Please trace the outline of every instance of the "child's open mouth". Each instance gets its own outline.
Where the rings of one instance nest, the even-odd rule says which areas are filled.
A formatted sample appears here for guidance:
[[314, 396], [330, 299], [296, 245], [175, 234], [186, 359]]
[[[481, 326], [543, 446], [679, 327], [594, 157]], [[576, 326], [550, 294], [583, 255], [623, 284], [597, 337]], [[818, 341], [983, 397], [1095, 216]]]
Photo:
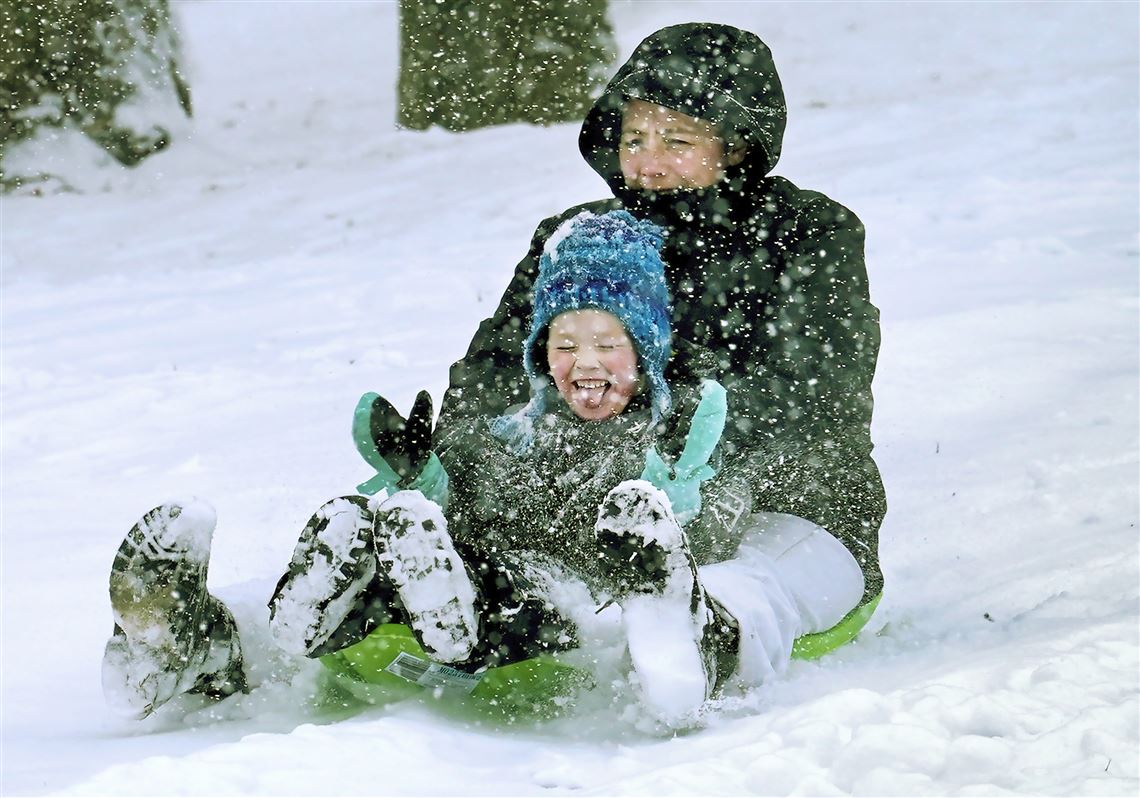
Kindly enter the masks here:
[[574, 398], [587, 408], [595, 409], [601, 407], [604, 396], [611, 384], [606, 380], [596, 379], [589, 379], [585, 380], [577, 380], [572, 383], [574, 387]]

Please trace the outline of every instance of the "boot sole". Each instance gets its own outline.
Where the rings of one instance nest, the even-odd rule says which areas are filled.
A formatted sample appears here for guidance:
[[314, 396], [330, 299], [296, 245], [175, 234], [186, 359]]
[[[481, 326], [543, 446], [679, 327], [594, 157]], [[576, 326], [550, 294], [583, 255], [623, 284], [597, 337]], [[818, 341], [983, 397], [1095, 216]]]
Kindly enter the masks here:
[[206, 612], [206, 571], [216, 518], [213, 508], [203, 501], [192, 499], [182, 502], [172, 502], [152, 509], [129, 531], [116, 554], [108, 583], [115, 629], [105, 649], [102, 667], [102, 680], [107, 703], [120, 714], [141, 719], [178, 694], [192, 687], [210, 650], [202, 631], [190, 619]]
[[602, 560], [603, 567], [622, 589], [618, 593], [690, 594], [692, 588], [693, 564], [684, 533], [669, 506], [667, 496], [649, 483], [641, 480], [629, 480], [621, 483], [610, 491], [600, 509], [594, 530]]
[[326, 642], [352, 610], [358, 597], [373, 579], [375, 572], [375, 557], [371, 540], [372, 518], [365, 498], [352, 496], [332, 500], [323, 505], [310, 519], [293, 553], [289, 575], [271, 599], [270, 631], [277, 645], [289, 653], [305, 656]]
[[461, 662], [469, 657], [477, 642], [478, 624], [475, 609], [475, 589], [464, 564], [453, 546], [442, 511], [416, 491], [402, 491], [395, 494], [377, 510], [375, 537], [379, 569], [385, 573], [398, 594], [409, 622], [427, 653], [442, 662]]

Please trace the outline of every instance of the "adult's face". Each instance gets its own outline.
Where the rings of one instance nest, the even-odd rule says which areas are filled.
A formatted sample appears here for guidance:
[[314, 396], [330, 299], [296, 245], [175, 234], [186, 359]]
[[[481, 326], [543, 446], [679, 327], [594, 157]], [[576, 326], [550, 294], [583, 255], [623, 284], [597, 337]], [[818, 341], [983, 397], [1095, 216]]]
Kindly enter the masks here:
[[722, 180], [726, 165], [739, 163], [744, 157], [743, 146], [727, 153], [725, 143], [712, 123], [666, 107], [635, 99], [627, 101], [623, 114], [619, 160], [624, 181], [629, 188], [650, 191], [664, 191], [707, 188]]

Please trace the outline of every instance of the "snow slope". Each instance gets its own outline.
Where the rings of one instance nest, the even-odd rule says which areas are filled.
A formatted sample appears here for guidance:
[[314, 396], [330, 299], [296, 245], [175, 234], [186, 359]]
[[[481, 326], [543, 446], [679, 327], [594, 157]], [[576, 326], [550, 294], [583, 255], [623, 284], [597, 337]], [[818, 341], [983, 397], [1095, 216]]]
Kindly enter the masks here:
[[[891, 504], [881, 538], [887, 589], [873, 635], [818, 663], [795, 663], [787, 678], [726, 706], [701, 732], [661, 740], [598, 716], [538, 729], [504, 730], [449, 720], [416, 700], [353, 714], [312, 707], [313, 669], [276, 660], [257, 636], [257, 615], [310, 512], [368, 475], [349, 443], [350, 412], [362, 391], [379, 390], [405, 410], [423, 386], [438, 400], [479, 319], [490, 313], [539, 219], [605, 191], [576, 153], [576, 126], [498, 128], [461, 135], [395, 131], [396, 3], [343, 2], [176, 2], [187, 47], [197, 116], [182, 141], [132, 172], [105, 163], [81, 140], [60, 140], [43, 148], [84, 193], [0, 199], [2, 275], [2, 794], [223, 794], [742, 794], [1135, 795], [1140, 789], [1138, 477], [1139, 11], [1134, 3], [612, 3], [622, 56], [657, 26], [703, 18], [748, 27], [772, 44], [790, 102], [790, 123], [779, 173], [849, 204], [867, 224], [872, 293], [884, 319], [874, 434]], [[100, 697], [99, 664], [110, 621], [106, 574], [122, 535], [142, 513], [170, 495], [208, 496], [219, 512], [210, 584], [243, 608], [260, 671], [292, 675], [214, 708], [186, 702], [139, 724], [112, 718]]]

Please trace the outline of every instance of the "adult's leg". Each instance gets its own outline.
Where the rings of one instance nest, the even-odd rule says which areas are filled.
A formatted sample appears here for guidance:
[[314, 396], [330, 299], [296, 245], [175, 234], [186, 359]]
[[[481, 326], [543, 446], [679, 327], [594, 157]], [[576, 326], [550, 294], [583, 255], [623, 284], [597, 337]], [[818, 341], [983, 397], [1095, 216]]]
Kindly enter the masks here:
[[221, 697], [246, 689], [241, 646], [233, 616], [227, 607], [207, 591], [206, 584], [211, 542], [217, 516], [209, 503], [196, 499], [166, 503], [150, 511], [128, 532], [115, 557], [110, 576], [110, 595], [115, 627], [104, 653], [102, 676], [105, 697], [111, 707], [122, 714], [141, 719], [177, 695], [190, 691]]
[[883, 582], [878, 553], [879, 529], [886, 511], [886, 497], [880, 473], [871, 455], [871, 444], [863, 430], [839, 431], [833, 440], [811, 445], [799, 442], [779, 452], [775, 449], [742, 457], [738, 467], [748, 470], [753, 492], [753, 509], [760, 512], [779, 513], [806, 519], [823, 528], [842, 543], [858, 562], [864, 574], [864, 593], [860, 602], [865, 603], [881, 593]]
[[609, 493], [599, 512], [595, 532], [604, 568], [612, 581], [614, 596], [620, 606], [635, 685], [643, 706], [659, 721], [674, 728], [690, 723], [727, 674], [728, 663], [735, 661], [737, 625], [721, 603], [709, 600], [686, 536], [672, 512], [667, 495], [645, 481], [623, 481]]
[[399, 601], [389, 582], [377, 575], [372, 513], [365, 498], [352, 495], [327, 502], [312, 516], [301, 535], [288, 570], [278, 582], [269, 606], [268, 636], [264, 608], [249, 606], [243, 593], [234, 592], [240, 625], [230, 607], [206, 590], [207, 569], [216, 516], [212, 507], [198, 499], [161, 505], [148, 513], [128, 532], [115, 559], [110, 580], [115, 627], [103, 658], [103, 685], [108, 704], [125, 715], [142, 718], [181, 693], [197, 692], [223, 697], [260, 682], [289, 667], [268, 649], [257, 652], [252, 662], [245, 660], [239, 631], [244, 624], [247, 639], [294, 655], [314, 658], [358, 642], [381, 623], [404, 622]]
[[706, 591], [738, 621], [740, 634], [739, 662], [736, 674], [744, 685], [760, 684], [785, 669], [791, 657], [794, 640], [802, 635], [829, 630], [861, 602], [864, 592], [864, 575], [859, 563], [837, 538], [811, 521], [785, 514], [754, 513], [751, 525], [732, 560], [701, 566], [698, 573]]

